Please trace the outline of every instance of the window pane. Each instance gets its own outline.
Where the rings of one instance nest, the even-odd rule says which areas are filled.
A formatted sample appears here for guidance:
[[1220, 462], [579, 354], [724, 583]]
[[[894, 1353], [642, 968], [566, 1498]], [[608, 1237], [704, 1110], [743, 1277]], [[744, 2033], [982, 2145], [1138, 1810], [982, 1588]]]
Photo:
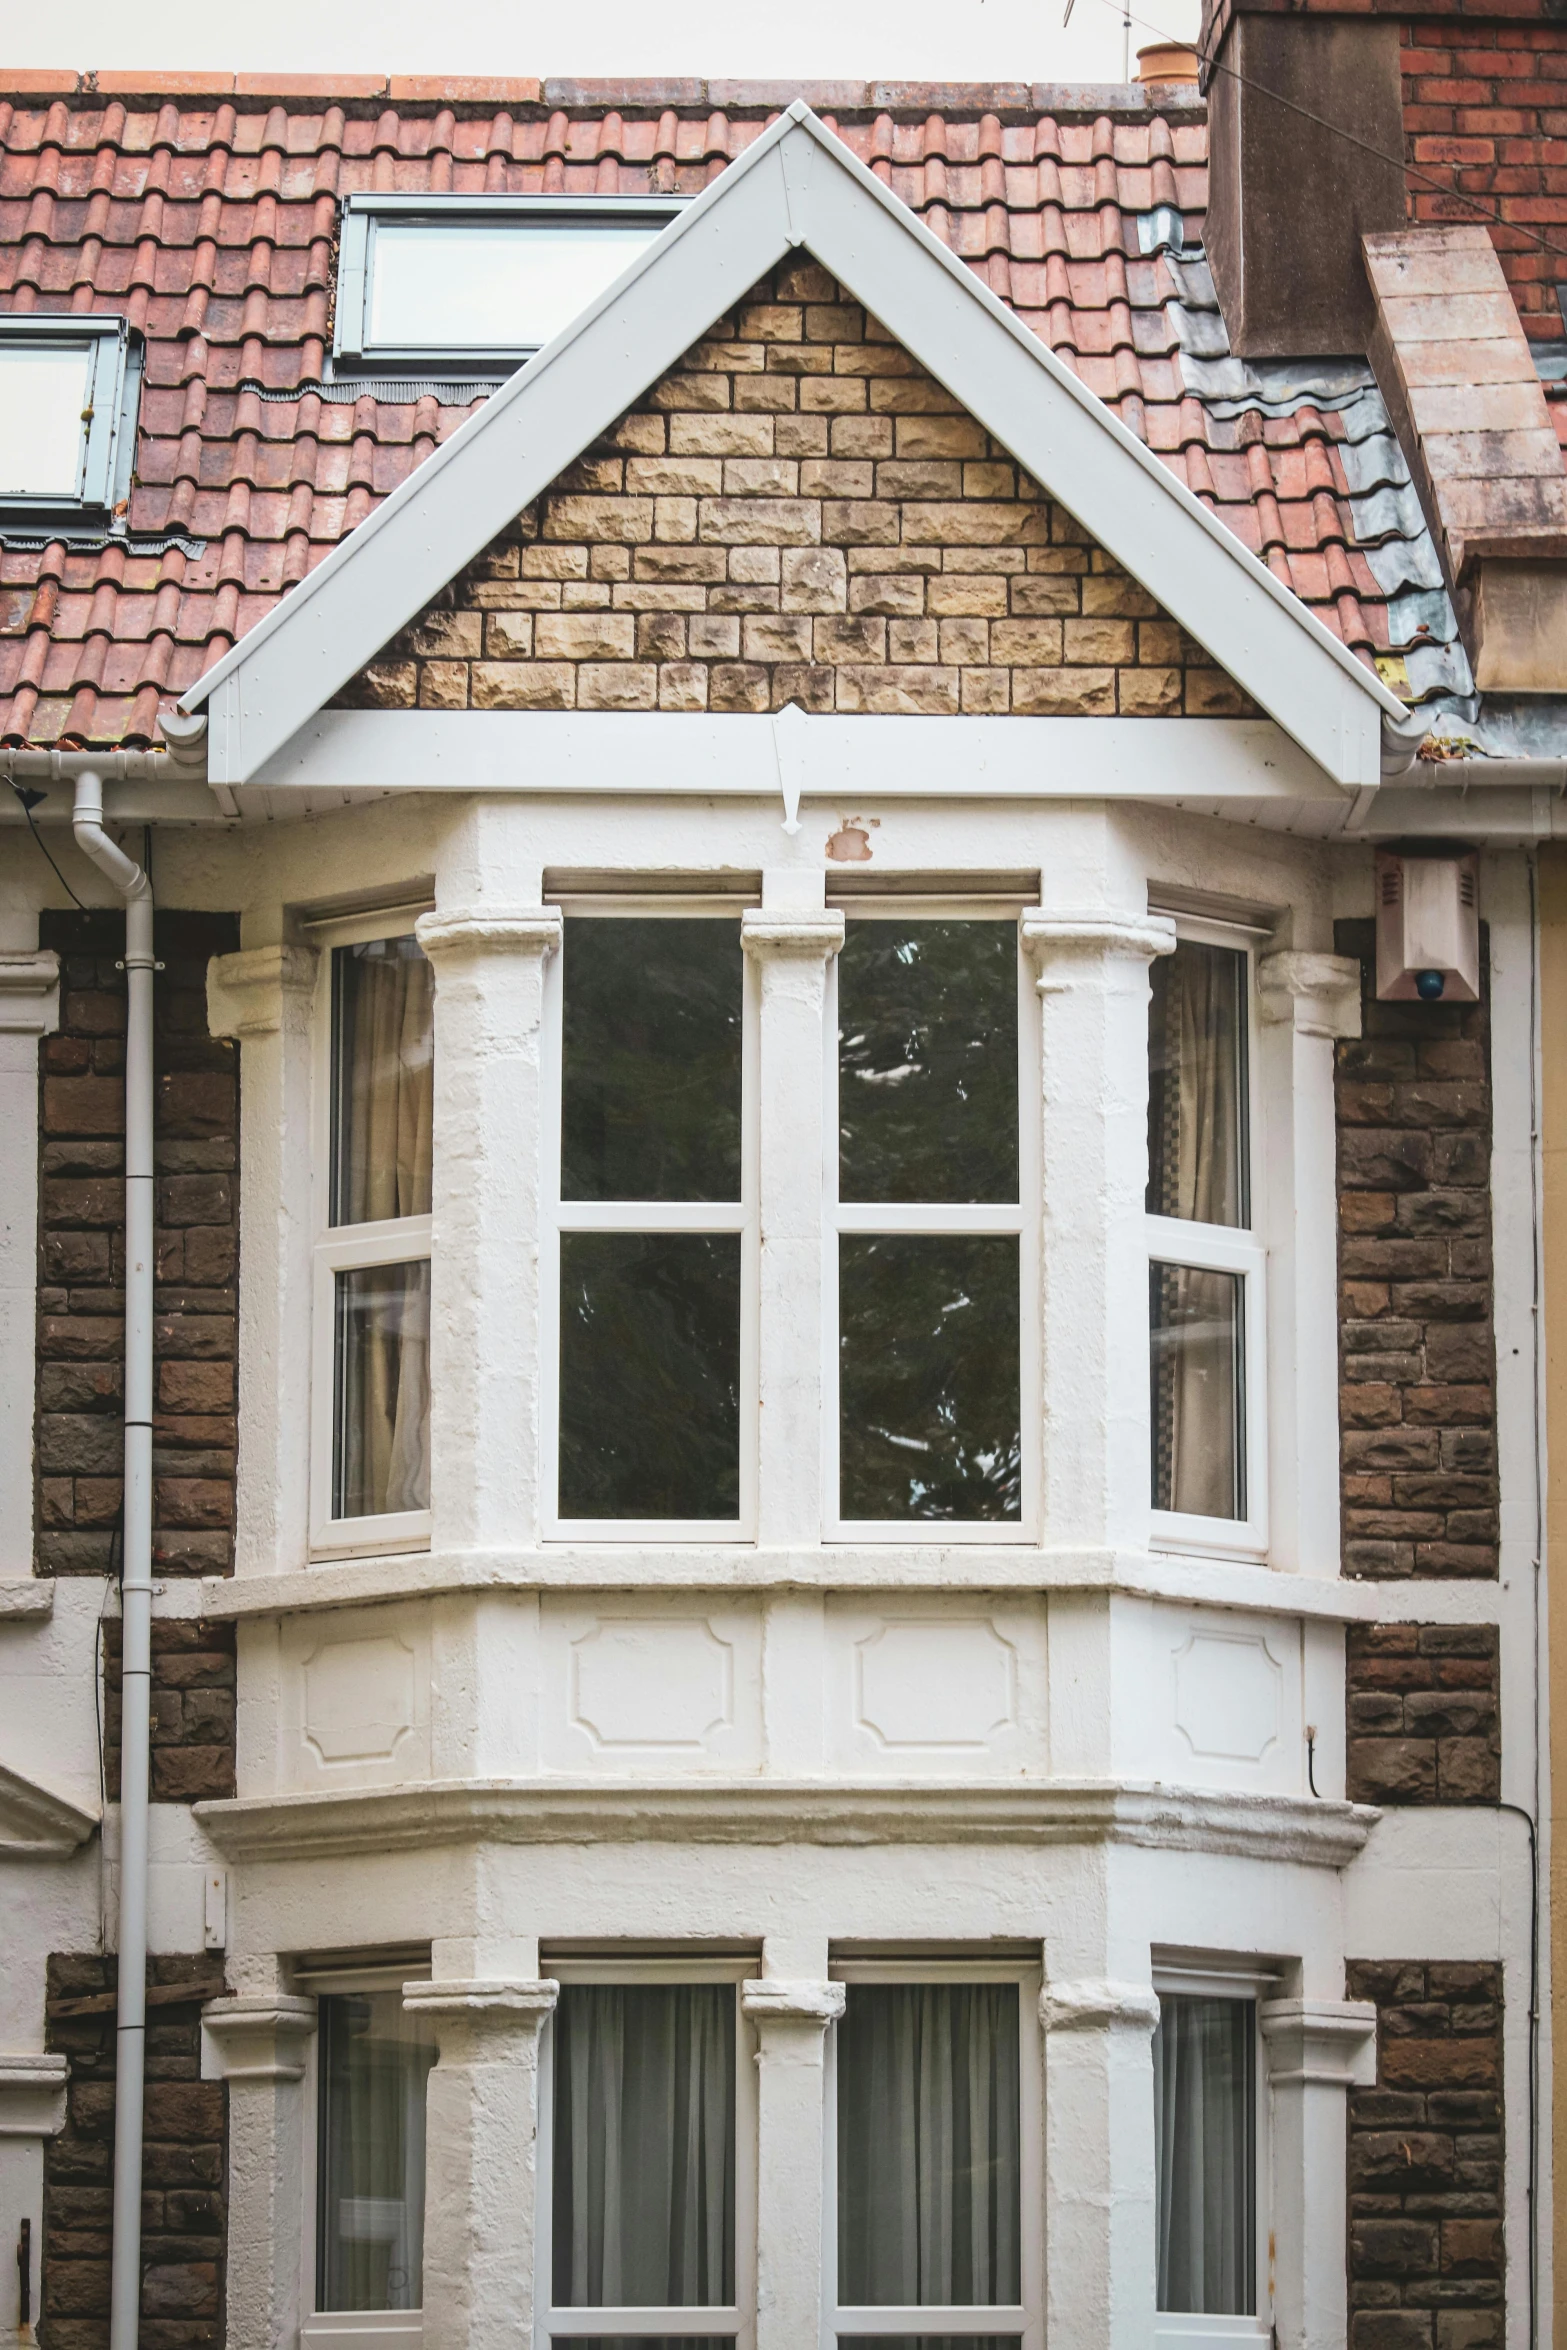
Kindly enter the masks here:
[[429, 1329], [429, 1263], [419, 1261], [340, 1272], [336, 1276], [333, 1516], [338, 1519], [428, 1509], [430, 1484], [428, 1333]]
[[1017, 940], [1015, 926], [994, 920], [912, 922], [857, 921], [849, 925], [838, 968], [839, 1038], [840, 1197], [854, 1202], [1004, 1202], [1018, 1199], [1018, 1119]]
[[676, 1986], [564, 1985], [554, 2018], [553, 2295], [556, 2307], [664, 2307], [732, 2304], [735, 2291], [735, 1992], [732, 1983]]
[[411, 935], [336, 949], [334, 955], [334, 1169], [332, 1221], [340, 1225], [430, 1213], [433, 1088], [433, 972]]
[[1246, 1016], [1246, 960], [1241, 952], [1181, 940], [1172, 954], [1153, 961], [1150, 1021], [1149, 1158], [1148, 1213], [1238, 1227], [1249, 1222], [1245, 1144], [1247, 1117]]
[[738, 1200], [741, 1186], [741, 1061], [743, 969], [739, 922], [715, 919], [574, 919], [565, 921], [562, 1197], [568, 1199]]
[[1246, 1516], [1242, 1275], [1155, 1262], [1150, 1267], [1153, 1507], [1235, 1521]]
[[0, 494], [52, 494], [72, 499], [81, 495], [81, 468], [85, 437], [84, 413], [90, 398], [92, 355], [89, 350], [32, 349], [13, 345], [0, 350]]
[[561, 1381], [559, 1507], [562, 1517], [732, 1519], [739, 1514], [739, 1410], [741, 1245], [739, 1235], [564, 1234], [561, 1244]]
[[837, 2152], [840, 2304], [846, 2307], [1015, 2304], [1020, 2300], [1020, 2098], [1018, 1988], [1012, 1983], [849, 1985], [845, 2014], [837, 2029]]
[[1013, 1236], [896, 1236], [840, 1238], [840, 1515], [849, 1519], [970, 1520], [1016, 1521], [1021, 1513], [1019, 1241]]
[[425, 2029], [404, 2013], [398, 1991], [330, 1997], [321, 2001], [317, 2253], [317, 2307], [323, 2311], [381, 2311], [421, 2307], [425, 2172], [425, 2081], [436, 2051]]
[[1162, 1994], [1154, 2047], [1157, 2191], [1157, 2307], [1171, 2312], [1250, 2316], [1256, 2309], [1255, 2258], [1255, 2073], [1254, 2008], [1250, 2001]]
[[839, 2336], [839, 2350], [1015, 2350], [1020, 2337], [1014, 2334], [993, 2337], [946, 2335], [895, 2336]]
[[541, 345], [584, 310], [659, 233], [651, 223], [377, 223], [373, 229], [369, 341], [394, 348], [515, 349]]

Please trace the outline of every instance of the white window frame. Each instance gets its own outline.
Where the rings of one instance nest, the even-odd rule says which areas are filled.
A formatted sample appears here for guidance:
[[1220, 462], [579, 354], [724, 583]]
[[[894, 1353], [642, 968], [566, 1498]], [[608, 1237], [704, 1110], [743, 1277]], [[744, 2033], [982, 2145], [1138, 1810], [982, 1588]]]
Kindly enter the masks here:
[[1209, 1556], [1264, 1557], [1268, 1549], [1267, 1248], [1259, 1236], [1259, 1188], [1262, 1156], [1258, 1146], [1257, 1082], [1260, 1065], [1254, 927], [1176, 916], [1177, 939], [1239, 952], [1245, 965], [1247, 1078], [1241, 1143], [1249, 1223], [1244, 1226], [1227, 1226], [1153, 1215], [1146, 1217], [1148, 1262], [1238, 1275], [1242, 1283], [1241, 1311], [1243, 1446], [1246, 1515], [1236, 1520], [1151, 1508], [1151, 1546], [1157, 1550]]
[[333, 1516], [336, 1353], [336, 1276], [341, 1272], [426, 1261], [430, 1264], [432, 1297], [434, 1282], [433, 1220], [429, 1215], [338, 1226], [330, 1222], [334, 1181], [332, 1157], [334, 952], [341, 947], [413, 934], [418, 905], [312, 927], [312, 940], [322, 948], [314, 1015], [316, 1080], [312, 1102], [315, 1227], [313, 1244], [309, 1514], [309, 1557], [320, 1560], [427, 1550], [433, 1535], [430, 1509], [343, 1518]]
[[[305, 2054], [302, 2176], [305, 2194], [305, 2219], [301, 2247], [299, 2350], [421, 2350], [424, 2326], [423, 2309], [324, 2312], [317, 2309], [320, 2172], [320, 2029], [310, 2034]], [[320, 1998], [374, 1991], [399, 1990], [409, 1981], [429, 1979], [429, 1961], [399, 1964], [309, 1968], [296, 1974], [294, 1989]]]
[[704, 2337], [745, 2350], [755, 2350], [758, 2155], [756, 2034], [741, 2008], [740, 1984], [756, 1974], [756, 1958], [668, 1957], [545, 1959], [547, 1973], [562, 1984], [679, 1985], [726, 1983], [733, 1986], [735, 2025], [735, 2304], [661, 2308], [556, 2307], [552, 2306], [555, 2023], [551, 2017], [542, 2036], [539, 2059], [537, 2194], [535, 2237], [535, 2350], [551, 2350], [552, 2342], [623, 2335]]
[[373, 364], [403, 370], [431, 366], [469, 365], [502, 376], [542, 346], [536, 341], [502, 345], [378, 344], [370, 338], [377, 227], [383, 222], [461, 227], [509, 225], [524, 235], [529, 221], [597, 220], [665, 226], [683, 210], [688, 198], [659, 196], [398, 195], [372, 192], [348, 195], [342, 209], [333, 355], [348, 373]]
[[86, 401], [74, 491], [0, 492], [0, 512], [16, 524], [46, 523], [51, 516], [98, 511], [106, 516], [130, 485], [142, 372], [142, 343], [122, 317], [63, 313], [11, 315], [0, 318], [0, 350], [7, 346], [86, 353], [89, 362]]
[[[1033, 1543], [1040, 1539], [1041, 1480], [1040, 1145], [1041, 1030], [1038, 992], [1019, 943], [1017, 950], [1018, 1020], [1018, 1202], [1013, 1203], [845, 1204], [839, 1200], [839, 986], [837, 957], [829, 964], [824, 1023], [824, 1190], [822, 1414], [825, 1539], [861, 1543], [937, 1545]], [[959, 1236], [989, 1234], [1016, 1236], [1019, 1244], [1019, 1390], [1021, 1457], [1020, 1513], [1016, 1520], [845, 1519], [840, 1510], [840, 1408], [839, 1239], [852, 1234]], [[1016, 929], [1025, 902], [1018, 898], [968, 897], [951, 892], [932, 896], [849, 894], [830, 899], [851, 923], [866, 921], [970, 920], [1009, 923]]]
[[[741, 1195], [737, 1202], [604, 1201], [567, 1203], [561, 1197], [561, 1148], [564, 1078], [563, 1012], [567, 954], [564, 948], [546, 964], [543, 1113], [546, 1165], [542, 1189], [541, 1342], [541, 1476], [546, 1540], [581, 1544], [755, 1542], [759, 1437], [759, 1326], [760, 1312], [758, 1112], [760, 983], [753, 956], [742, 954]], [[561, 1236], [580, 1232], [739, 1234], [741, 1245], [739, 1465], [739, 1514], [733, 1519], [589, 1519], [564, 1517], [559, 1510]], [[758, 902], [753, 894], [701, 893], [627, 893], [552, 895], [565, 918], [713, 918], [739, 924], [744, 909]]]
[[1039, 2010], [1042, 1970], [1036, 1962], [910, 1958], [834, 1960], [828, 1969], [832, 1979], [847, 1984], [951, 1984], [969, 1982], [1005, 1982], [1017, 1985], [1019, 2006], [1020, 2238], [1022, 2302], [1015, 2305], [846, 2307], [838, 2302], [837, 2093], [837, 2023], [831, 2027], [826, 2050], [823, 2223], [823, 2312], [820, 2350], [830, 2350], [856, 2337], [1011, 2335], [1020, 2350], [1045, 2350], [1045, 2179], [1043, 2145], [1043, 2052]]
[[1230, 1966], [1219, 1958], [1154, 1964], [1152, 1974], [1155, 1993], [1251, 2002], [1252, 2010], [1255, 2115], [1254, 2120], [1254, 2272], [1257, 2304], [1255, 2316], [1155, 2311], [1154, 2350], [1272, 2350], [1274, 2339], [1271, 2185], [1271, 2111], [1267, 2052], [1260, 2031], [1260, 2003], [1278, 1992], [1278, 1976], [1240, 1958]]

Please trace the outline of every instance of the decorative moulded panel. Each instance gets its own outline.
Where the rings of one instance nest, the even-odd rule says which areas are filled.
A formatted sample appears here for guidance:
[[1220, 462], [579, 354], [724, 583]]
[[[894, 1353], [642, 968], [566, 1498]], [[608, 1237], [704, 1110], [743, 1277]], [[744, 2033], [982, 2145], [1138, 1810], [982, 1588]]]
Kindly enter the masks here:
[[760, 1624], [755, 1610], [706, 1610], [676, 1603], [666, 1607], [618, 1600], [601, 1612], [580, 1607], [546, 1608], [543, 1625], [545, 1702], [544, 1757], [546, 1769], [660, 1776], [718, 1769], [754, 1771], [760, 1763]]
[[1305, 1790], [1300, 1626], [1296, 1620], [1129, 1601], [1116, 1603], [1112, 1681], [1117, 1771], [1137, 1781], [1289, 1793]]
[[1038, 1605], [1004, 1602], [982, 1609], [926, 1604], [902, 1610], [829, 1609], [828, 1621], [828, 1747], [831, 1766], [857, 1775], [989, 1777], [1044, 1771], [1044, 1618]]
[[380, 1785], [402, 1783], [429, 1776], [429, 1640], [424, 1611], [381, 1610], [311, 1618], [285, 1627], [281, 1662], [280, 1753], [282, 1783], [299, 1787], [339, 1784]]
[[1198, 1629], [1175, 1653], [1173, 1664], [1175, 1687], [1174, 1724], [1195, 1757], [1233, 1763], [1261, 1765], [1279, 1739], [1282, 1723], [1282, 1666], [1264, 1635], [1236, 1634]]

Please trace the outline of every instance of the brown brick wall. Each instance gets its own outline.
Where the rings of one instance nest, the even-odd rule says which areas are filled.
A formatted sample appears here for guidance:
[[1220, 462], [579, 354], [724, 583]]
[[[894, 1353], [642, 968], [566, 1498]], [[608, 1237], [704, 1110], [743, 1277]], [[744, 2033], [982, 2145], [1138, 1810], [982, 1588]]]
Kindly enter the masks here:
[[[235, 1715], [236, 1645], [234, 1625], [161, 1617], [152, 1626], [151, 1798], [156, 1802], [194, 1802], [232, 1797], [235, 1792]], [[110, 1618], [103, 1625], [104, 1702], [106, 1783], [112, 1797], [119, 1786], [121, 1624]]]
[[1338, 924], [1337, 951], [1362, 959], [1363, 1036], [1335, 1048], [1338, 1129], [1343, 1553], [1346, 1574], [1373, 1578], [1496, 1576], [1498, 1542], [1491, 1225], [1488, 995], [1478, 1005], [1378, 1003], [1371, 968], [1375, 929], [1370, 921]]
[[1499, 1800], [1501, 1735], [1499, 1634], [1495, 1625], [1435, 1626], [1372, 1624], [1346, 1627], [1347, 1793], [1351, 1801], [1378, 1805], [1420, 1803], [1494, 1803]]
[[1379, 2012], [1377, 2085], [1350, 2093], [1348, 2150], [1350, 2350], [1500, 2350], [1504, 2333], [1504, 2295], [1501, 1968], [1494, 1964], [1352, 1963], [1347, 1970], [1347, 1996], [1375, 2002]]
[[[226, 2225], [227, 2088], [199, 2079], [199, 2005], [223, 1989], [220, 1957], [157, 1956], [150, 1961], [147, 2035], [140, 2350], [218, 2350], [223, 2340]], [[38, 2331], [42, 2350], [103, 2350], [108, 2334], [115, 2087], [115, 1961], [112, 1957], [52, 1955], [48, 1962], [47, 2046], [70, 2059], [66, 2128], [45, 2143], [41, 2315]]]
[[813, 712], [1209, 715], [1250, 709], [1236, 687], [887, 333], [811, 261], [782, 265], [544, 495], [343, 693], [348, 706], [761, 712], [795, 702]]
[[[62, 956], [62, 1025], [41, 1047], [41, 1248], [39, 1300], [37, 1566], [44, 1574], [105, 1573], [110, 1565], [121, 1495], [123, 1377], [123, 1046], [125, 1011], [122, 917], [115, 913], [45, 913], [40, 942]], [[154, 1560], [163, 1576], [228, 1572], [232, 1559], [238, 1218], [238, 1096], [236, 1048], [206, 1032], [205, 973], [208, 956], [238, 947], [235, 917], [168, 913], [157, 917], [155, 1007], [157, 1229]]]

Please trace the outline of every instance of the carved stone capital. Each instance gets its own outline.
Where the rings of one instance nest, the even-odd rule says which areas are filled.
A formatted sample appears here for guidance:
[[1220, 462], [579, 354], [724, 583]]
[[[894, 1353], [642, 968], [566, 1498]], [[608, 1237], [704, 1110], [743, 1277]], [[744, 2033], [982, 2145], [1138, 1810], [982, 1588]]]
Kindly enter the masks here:
[[1173, 918], [1155, 913], [1137, 915], [1099, 909], [1025, 910], [1019, 924], [1020, 945], [1036, 966], [1041, 994], [1080, 983], [1091, 964], [1116, 962], [1145, 966], [1157, 957], [1172, 952], [1177, 939]]
[[1292, 1026], [1298, 1034], [1338, 1040], [1361, 1036], [1361, 968], [1352, 958], [1307, 951], [1281, 950], [1260, 957], [1258, 965], [1259, 1012], [1263, 1022]]
[[59, 1024], [59, 957], [53, 950], [0, 952], [0, 1033], [39, 1035], [52, 1032]]
[[845, 936], [845, 917], [840, 909], [770, 911], [752, 908], [742, 913], [741, 938], [743, 951], [757, 959], [788, 958], [827, 960], [841, 950]]
[[763, 2028], [770, 2025], [812, 2029], [819, 2033], [844, 2014], [846, 1997], [844, 1984], [834, 1981], [807, 1981], [766, 1978], [746, 1980], [741, 1985], [741, 2007], [746, 2017]]
[[202, 2010], [202, 2026], [220, 2078], [228, 2081], [273, 2082], [302, 2080], [306, 2069], [307, 2043], [317, 2026], [317, 2001], [312, 1997], [277, 1994], [230, 1996], [213, 2001]]
[[1270, 2081], [1275, 2086], [1316, 2086], [1342, 2090], [1375, 2085], [1377, 2013], [1374, 2003], [1300, 2000], [1263, 2001], [1259, 2008], [1259, 2025], [1268, 2048]]
[[1103, 1980], [1048, 1982], [1041, 1992], [1039, 2006], [1041, 2023], [1046, 2032], [1125, 2032], [1146, 2036], [1152, 2032], [1159, 2019], [1159, 1998], [1150, 1986]]
[[208, 1023], [214, 1037], [251, 1038], [283, 1031], [300, 1032], [307, 1020], [319, 961], [318, 950], [312, 947], [282, 944], [211, 958], [207, 972]]
[[402, 1996], [405, 2013], [431, 2018], [443, 2049], [497, 2040], [536, 2039], [557, 2004], [560, 1986], [554, 1979], [487, 1978], [483, 1979], [437, 1981], [422, 1980], [404, 1983]]
[[415, 936], [422, 950], [436, 966], [487, 954], [533, 955], [543, 958], [559, 950], [563, 934], [563, 917], [557, 907], [463, 907], [423, 914], [415, 924]]
[[69, 2067], [66, 2055], [53, 2053], [0, 2054], [0, 2139], [11, 2137], [54, 2137], [64, 2128]]

